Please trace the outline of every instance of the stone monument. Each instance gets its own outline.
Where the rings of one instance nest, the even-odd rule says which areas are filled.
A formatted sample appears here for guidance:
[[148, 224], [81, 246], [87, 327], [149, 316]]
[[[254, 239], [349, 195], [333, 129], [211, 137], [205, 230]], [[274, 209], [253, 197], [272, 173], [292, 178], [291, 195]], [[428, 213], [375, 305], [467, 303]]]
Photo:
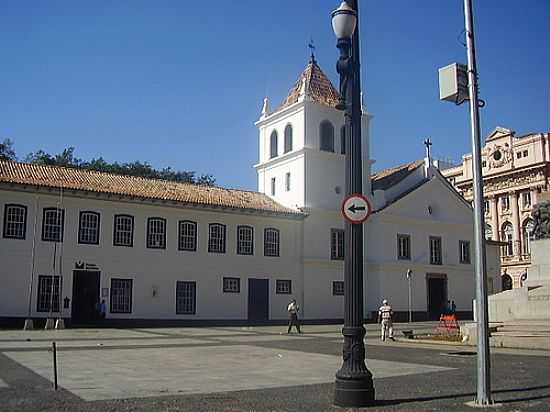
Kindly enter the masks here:
[[532, 214], [534, 220], [533, 239], [530, 244], [531, 254], [531, 266], [528, 271], [527, 282], [527, 286], [535, 286], [550, 285], [550, 192], [542, 194], [539, 198], [539, 203], [535, 205]]

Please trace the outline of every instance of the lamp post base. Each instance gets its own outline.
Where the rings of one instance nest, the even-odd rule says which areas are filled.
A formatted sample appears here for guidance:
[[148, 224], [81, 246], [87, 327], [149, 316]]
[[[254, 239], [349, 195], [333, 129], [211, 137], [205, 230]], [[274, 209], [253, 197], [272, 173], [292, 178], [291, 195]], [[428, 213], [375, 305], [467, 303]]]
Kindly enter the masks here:
[[342, 379], [337, 377], [335, 383], [335, 388], [334, 405], [342, 407], [364, 407], [373, 405], [375, 401], [375, 390], [373, 385], [372, 376], [367, 376], [359, 379]]

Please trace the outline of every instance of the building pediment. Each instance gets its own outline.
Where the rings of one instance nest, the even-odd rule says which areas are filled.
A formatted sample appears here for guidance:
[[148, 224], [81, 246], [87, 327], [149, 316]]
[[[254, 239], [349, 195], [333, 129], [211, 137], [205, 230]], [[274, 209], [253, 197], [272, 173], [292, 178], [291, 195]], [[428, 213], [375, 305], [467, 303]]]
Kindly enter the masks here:
[[516, 132], [511, 129], [498, 126], [486, 137], [486, 142], [492, 141], [505, 137], [513, 136]]

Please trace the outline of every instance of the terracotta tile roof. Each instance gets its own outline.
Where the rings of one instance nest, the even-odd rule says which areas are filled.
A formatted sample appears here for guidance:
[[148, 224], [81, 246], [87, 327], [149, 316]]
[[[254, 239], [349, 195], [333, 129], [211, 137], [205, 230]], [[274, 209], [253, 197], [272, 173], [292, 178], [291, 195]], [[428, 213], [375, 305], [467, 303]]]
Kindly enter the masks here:
[[372, 186], [372, 190], [385, 190], [403, 180], [418, 168], [424, 165], [424, 160], [419, 160], [401, 165], [391, 168], [385, 169], [371, 175]]
[[302, 88], [303, 83], [305, 80], [305, 94], [309, 100], [331, 107], [335, 107], [338, 102], [339, 97], [339, 93], [335, 88], [327, 77], [320, 68], [315, 59], [312, 59], [308, 64], [293, 86], [290, 90], [287, 96], [279, 107], [274, 112], [278, 111], [297, 102]]
[[173, 201], [187, 204], [218, 208], [220, 207], [290, 215], [301, 215], [300, 212], [282, 206], [264, 194], [256, 192], [190, 184], [106, 173], [102, 172], [62, 167], [33, 164], [8, 161], [0, 161], [0, 183], [7, 183], [66, 189], [150, 199]]

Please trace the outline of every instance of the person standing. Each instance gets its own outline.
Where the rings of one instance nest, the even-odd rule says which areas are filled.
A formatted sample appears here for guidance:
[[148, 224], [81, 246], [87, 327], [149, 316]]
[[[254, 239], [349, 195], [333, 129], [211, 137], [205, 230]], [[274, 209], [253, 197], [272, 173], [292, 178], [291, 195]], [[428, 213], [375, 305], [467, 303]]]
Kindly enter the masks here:
[[293, 325], [296, 327], [298, 333], [301, 333], [298, 317], [299, 306], [297, 304], [295, 299], [291, 299], [293, 300], [288, 304], [287, 310], [289, 315], [289, 322], [288, 327], [287, 334], [289, 334]]
[[378, 315], [378, 322], [381, 323], [381, 340], [385, 342], [386, 338], [388, 336], [391, 340], [395, 340], [393, 336], [393, 329], [392, 320], [393, 312], [392, 308], [388, 303], [388, 302], [385, 298], [382, 303], [383, 305], [379, 308]]
[[106, 305], [105, 300], [102, 300], [100, 306], [100, 319], [105, 319], [106, 315]]

